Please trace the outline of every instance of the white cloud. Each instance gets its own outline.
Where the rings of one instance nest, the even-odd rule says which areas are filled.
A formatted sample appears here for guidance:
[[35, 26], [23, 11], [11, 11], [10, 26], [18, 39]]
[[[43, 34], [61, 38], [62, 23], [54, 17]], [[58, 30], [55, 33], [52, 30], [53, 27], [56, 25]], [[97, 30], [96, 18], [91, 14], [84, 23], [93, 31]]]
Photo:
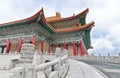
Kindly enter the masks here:
[[109, 52], [114, 55], [118, 55], [119, 51], [120, 50], [118, 46], [120, 46], [119, 44], [120, 42], [120, 35], [119, 37], [120, 30], [119, 32], [120, 28], [120, 18], [119, 20], [120, 16], [120, 11], [119, 7], [120, 7], [119, 3], [120, 1], [118, 0], [109, 0], [111, 1], [101, 0], [97, 1], [91, 0], [93, 1], [88, 2], [88, 5], [92, 5], [90, 7], [91, 9], [89, 15], [88, 13], [88, 18], [87, 18], [89, 22], [92, 19], [96, 20], [95, 21], [95, 26], [92, 31], [92, 44], [93, 44], [95, 48], [89, 52], [93, 52], [97, 54], [99, 53], [99, 51], [104, 55], [106, 55], [107, 52]]
[[11, 0], [13, 1], [9, 0], [3, 0], [0, 4], [0, 12], [1, 10], [0, 15], [1, 19], [0, 17], [0, 23], [11, 21], [16, 20], [22, 19], [34, 14], [34, 13], [38, 11], [39, 6], [37, 5], [39, 5], [38, 2], [40, 0], [33, 1], [35, 0]]
[[92, 52], [90, 53], [95, 53], [95, 55], [98, 55], [100, 53], [103, 55], [107, 55], [109, 52], [111, 54], [115, 47], [112, 45], [112, 42], [102, 37], [98, 39], [93, 39], [93, 41], [94, 45], [93, 43], [94, 49], [90, 51]]

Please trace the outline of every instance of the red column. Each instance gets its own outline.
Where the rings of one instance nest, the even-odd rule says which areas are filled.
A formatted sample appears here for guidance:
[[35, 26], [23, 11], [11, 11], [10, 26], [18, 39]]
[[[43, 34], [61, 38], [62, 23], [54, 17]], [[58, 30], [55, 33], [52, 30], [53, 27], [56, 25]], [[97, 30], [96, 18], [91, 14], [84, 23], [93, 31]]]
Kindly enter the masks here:
[[6, 45], [6, 54], [9, 54], [11, 43], [9, 38]]
[[42, 40], [41, 43], [41, 51], [43, 55], [44, 49], [44, 40]]
[[77, 43], [75, 43], [75, 51], [76, 51], [75, 55], [77, 55]]
[[77, 43], [73, 42], [73, 51], [75, 57], [77, 55], [76, 44]]
[[33, 45], [37, 44], [36, 43], [36, 35], [33, 35], [32, 37], [32, 41], [31, 39]]
[[82, 41], [80, 39], [80, 52], [81, 56], [84, 56], [83, 46], [82, 45]]
[[66, 44], [66, 48], [68, 51], [68, 44]]
[[65, 41], [64, 44], [64, 49], [67, 49], [67, 45]]
[[83, 41], [81, 39], [80, 44], [80, 52], [81, 56], [85, 56], [83, 55], [88, 54], [85, 46]]
[[48, 50], [49, 55], [51, 50], [51, 45], [49, 43]]
[[18, 45], [17, 52], [20, 53], [22, 45], [22, 38], [20, 38], [19, 41]]

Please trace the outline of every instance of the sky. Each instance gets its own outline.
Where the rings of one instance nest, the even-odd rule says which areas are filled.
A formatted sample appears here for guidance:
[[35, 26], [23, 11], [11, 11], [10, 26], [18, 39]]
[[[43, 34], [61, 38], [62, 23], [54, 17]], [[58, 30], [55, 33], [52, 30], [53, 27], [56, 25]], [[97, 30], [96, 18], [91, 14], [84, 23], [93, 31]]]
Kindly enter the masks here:
[[90, 54], [99, 55], [99, 53], [102, 55], [107, 55], [108, 53], [111, 55], [118, 55], [119, 52], [120, 54], [120, 35], [119, 37], [120, 31], [120, 0], [1, 0], [0, 5], [0, 23], [3, 23], [18, 20], [26, 18], [31, 16], [38, 12], [43, 6], [45, 14], [46, 17], [53, 16], [54, 16], [56, 12], [60, 12], [63, 18], [64, 17], [68, 17], [74, 15], [72, 14], [77, 14], [86, 9], [87, 8], [89, 8], [89, 12], [86, 18], [86, 23], [93, 21], [95, 22], [95, 27], [92, 28], [91, 33], [91, 38], [92, 46], [95, 48], [93, 49], [88, 50]]

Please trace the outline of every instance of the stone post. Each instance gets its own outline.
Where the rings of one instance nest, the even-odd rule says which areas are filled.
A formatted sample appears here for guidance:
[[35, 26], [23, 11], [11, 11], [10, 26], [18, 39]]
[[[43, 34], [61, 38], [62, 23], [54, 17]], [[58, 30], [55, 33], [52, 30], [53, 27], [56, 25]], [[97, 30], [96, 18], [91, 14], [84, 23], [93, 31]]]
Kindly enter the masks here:
[[92, 56], [92, 60], [94, 60], [94, 53], [92, 53], [91, 56]]
[[108, 53], [107, 61], [108, 60], [109, 62], [110, 58], [110, 53]]
[[98, 61], [99, 59], [100, 61], [101, 55], [101, 53], [99, 53]]
[[119, 64], [120, 62], [120, 53], [118, 54], [119, 56], [118, 55], [119, 58]]

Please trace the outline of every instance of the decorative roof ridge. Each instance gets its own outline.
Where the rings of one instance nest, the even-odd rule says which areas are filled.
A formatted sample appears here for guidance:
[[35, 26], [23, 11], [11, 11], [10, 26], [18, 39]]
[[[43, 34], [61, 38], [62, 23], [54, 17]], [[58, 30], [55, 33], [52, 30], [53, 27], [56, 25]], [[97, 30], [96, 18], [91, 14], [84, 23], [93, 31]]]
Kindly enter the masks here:
[[46, 17], [47, 22], [48, 21], [57, 20], [62, 18], [60, 12], [56, 12], [56, 15], [54, 16]]
[[56, 33], [66, 32], [69, 32], [81, 30], [88, 28], [92, 26], [94, 26], [94, 21], [91, 22], [85, 25], [79, 27], [75, 27], [63, 29], [58, 29], [57, 28]]
[[68, 17], [64, 18], [57, 19], [48, 21], [50, 23], [51, 22], [55, 22], [67, 20], [76, 18], [83, 15], [88, 13], [89, 12], [89, 8], [86, 8], [86, 9], [79, 13], [79, 14]]
[[[56, 29], [50, 24], [49, 23], [46, 19], [44, 15], [44, 12], [42, 7], [41, 13], [42, 15], [41, 16], [43, 20], [47, 25], [47, 27], [48, 25], [50, 29], [56, 33], [66, 32], [70, 32], [80, 30], [87, 28], [91, 26], [94, 26], [94, 21], [91, 22], [78, 28], [78, 27], [73, 28], [61, 29]], [[79, 14], [74, 17], [77, 17], [83, 13], [88, 12], [89, 9], [88, 8]], [[73, 19], [73, 18], [72, 17], [72, 19]]]
[[56, 32], [56, 29], [52, 26], [51, 26], [52, 25], [48, 23], [45, 17], [44, 12], [42, 7], [41, 12], [42, 15], [40, 16], [44, 19], [43, 20], [47, 25], [48, 27], [49, 25], [49, 28], [55, 32]]
[[4, 26], [13, 24], [22, 22], [34, 19], [34, 18], [39, 16], [41, 11], [43, 10], [39, 10], [37, 13], [31, 16], [24, 19], [14, 21], [5, 23], [0, 24], [0, 26]]

